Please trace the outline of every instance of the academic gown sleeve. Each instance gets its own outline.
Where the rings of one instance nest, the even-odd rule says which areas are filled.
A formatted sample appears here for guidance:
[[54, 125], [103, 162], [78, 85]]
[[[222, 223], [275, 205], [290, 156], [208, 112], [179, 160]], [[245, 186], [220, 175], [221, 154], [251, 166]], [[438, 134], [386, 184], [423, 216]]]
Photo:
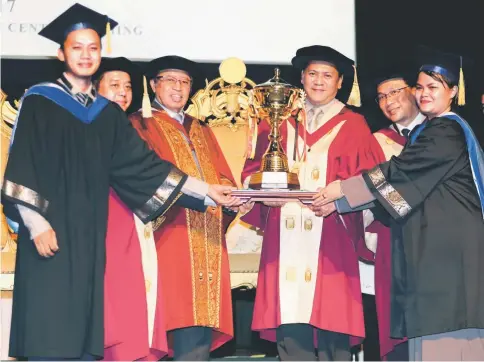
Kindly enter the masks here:
[[44, 144], [49, 141], [48, 136], [45, 132], [45, 117], [35, 117], [35, 111], [40, 105], [40, 96], [32, 95], [23, 99], [17, 118], [13, 144], [10, 149], [8, 160], [5, 171], [2, 189], [2, 200], [5, 214], [14, 221], [19, 222], [20, 216], [15, 205], [22, 205], [37, 212], [48, 220], [49, 202], [51, 197], [48, 185], [50, 179], [41, 171], [48, 168], [49, 158]]
[[[148, 222], [164, 214], [182, 195], [182, 188], [188, 177], [181, 171], [168, 161], [161, 160], [156, 154], [147, 147], [146, 143], [142, 140], [125, 115], [120, 113], [119, 121], [117, 125], [110, 171], [110, 181], [111, 185], [119, 196], [144, 223]], [[189, 200], [187, 195], [184, 200]]]
[[417, 209], [438, 185], [453, 176], [460, 169], [463, 159], [468, 158], [465, 136], [462, 127], [455, 121], [443, 117], [431, 120], [420, 134], [414, 143], [406, 147], [399, 156], [393, 156], [391, 160], [377, 166], [370, 171], [363, 174], [363, 178], [369, 190], [374, 197], [394, 219], [403, 219]]

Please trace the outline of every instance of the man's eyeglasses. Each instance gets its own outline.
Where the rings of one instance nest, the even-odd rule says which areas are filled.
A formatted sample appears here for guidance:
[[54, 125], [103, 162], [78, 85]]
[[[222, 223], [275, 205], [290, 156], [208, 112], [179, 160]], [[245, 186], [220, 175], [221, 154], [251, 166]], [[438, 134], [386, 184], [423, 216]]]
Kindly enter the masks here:
[[157, 80], [161, 80], [170, 85], [170, 86], [174, 86], [177, 84], [176, 83], [180, 82], [181, 86], [186, 87], [190, 87], [191, 85], [191, 80], [189, 79], [179, 79], [169, 76], [157, 76], [156, 78]]
[[409, 88], [409, 86], [406, 86], [401, 88], [393, 90], [386, 94], [379, 94], [375, 99], [376, 103], [379, 104], [383, 103], [383, 102], [389, 98], [392, 98], [396, 96], [401, 93], [404, 89]]

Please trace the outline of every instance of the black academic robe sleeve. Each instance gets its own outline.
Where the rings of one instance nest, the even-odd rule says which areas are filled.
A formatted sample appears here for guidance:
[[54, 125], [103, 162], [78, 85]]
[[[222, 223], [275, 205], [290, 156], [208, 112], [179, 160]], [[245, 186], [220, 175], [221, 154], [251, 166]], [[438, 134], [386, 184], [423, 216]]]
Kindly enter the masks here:
[[366, 184], [374, 196], [394, 219], [403, 219], [421, 206], [423, 202], [431, 193], [439, 185], [459, 171], [459, 161], [464, 157], [468, 157], [465, 137], [462, 127], [456, 122], [444, 117], [431, 120], [420, 134], [414, 143], [406, 147], [399, 156], [393, 156], [389, 161], [379, 165], [363, 175]]
[[[144, 223], [148, 222], [162, 215], [182, 196], [181, 189], [187, 178], [185, 174], [168, 161], [161, 160], [154, 152], [149, 149], [133, 127], [124, 113], [120, 112], [115, 137], [110, 174], [110, 183], [120, 197]], [[195, 204], [195, 200], [190, 201], [190, 197], [186, 196], [183, 203], [188, 205]]]
[[5, 207], [4, 211], [7, 216], [13, 220], [20, 222], [18, 212], [14, 206], [17, 204], [23, 205], [34, 210], [46, 218], [49, 208], [50, 198], [47, 192], [47, 188], [45, 184], [48, 180], [40, 175], [40, 171], [46, 167], [49, 160], [45, 145], [46, 139], [40, 136], [45, 128], [42, 119], [36, 119], [35, 111], [39, 100], [39, 96], [28, 96], [22, 102], [17, 118], [13, 144], [10, 150], [2, 187], [2, 202]]
[[207, 209], [207, 205], [205, 205], [205, 200], [192, 197], [188, 195], [184, 194], [182, 194], [178, 199], [176, 202], [176, 205], [181, 207], [190, 209], [201, 212], [205, 212]]

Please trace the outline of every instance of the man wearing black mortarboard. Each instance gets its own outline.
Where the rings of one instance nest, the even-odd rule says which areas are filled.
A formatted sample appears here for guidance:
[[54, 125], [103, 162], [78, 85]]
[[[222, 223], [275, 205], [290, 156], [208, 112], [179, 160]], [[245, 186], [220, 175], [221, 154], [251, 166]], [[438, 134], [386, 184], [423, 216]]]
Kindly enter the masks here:
[[159, 159], [156, 154], [149, 150], [131, 126], [122, 109], [96, 93], [91, 82], [91, 77], [98, 68], [101, 57], [101, 37], [117, 24], [114, 20], [76, 3], [41, 31], [41, 35], [59, 44], [58, 58], [66, 64], [65, 71], [57, 81], [33, 86], [24, 94], [16, 123], [2, 190], [2, 200], [7, 216], [20, 221], [9, 354], [13, 357], [27, 357], [35, 360], [92, 359], [103, 356], [104, 319], [103, 300], [107, 206], [109, 187], [113, 188], [121, 199], [145, 223], [165, 213], [175, 202], [191, 206], [203, 202], [206, 197], [230, 206], [239, 201], [227, 194], [231, 188], [217, 185], [213, 186], [189, 177], [170, 163]]
[[[167, 334], [170, 349], [175, 360], [208, 360], [210, 352], [233, 338], [233, 327], [230, 276], [225, 235], [226, 229], [235, 216], [220, 207], [210, 207], [206, 213], [175, 207], [168, 211], [163, 218], [153, 222], [159, 269], [158, 279], [163, 289], [157, 305], [157, 316], [164, 314], [164, 322], [155, 322], [155, 335]], [[236, 184], [226, 160], [210, 127], [184, 112], [192, 87], [202, 78], [201, 71], [195, 62], [179, 56], [165, 56], [152, 60], [148, 65], [146, 73], [155, 97], [150, 105], [146, 88], [142, 110], [132, 114], [129, 118], [140, 135], [160, 157], [170, 160], [186, 173], [205, 181], [232, 185]]]
[[[260, 331], [262, 338], [276, 341], [280, 360], [351, 360], [351, 343], [357, 343], [364, 335], [363, 312], [358, 267], [358, 259], [353, 242], [363, 237], [362, 214], [345, 215], [344, 220], [334, 214], [323, 219], [302, 204], [271, 202], [263, 204], [256, 204], [243, 220], [265, 230], [252, 329]], [[291, 63], [300, 71], [302, 84], [306, 95], [305, 112], [307, 116], [300, 119], [290, 118], [281, 126], [282, 146], [289, 159], [289, 167], [298, 174], [301, 188], [314, 191], [332, 181], [357, 174], [366, 167], [374, 166], [372, 162], [365, 165], [366, 157], [361, 151], [372, 135], [364, 117], [350, 110], [343, 101], [340, 91], [344, 82], [351, 82], [355, 74], [354, 61], [329, 46], [314, 45], [298, 49]], [[268, 148], [267, 123], [261, 123], [253, 160], [246, 161], [242, 175], [245, 185], [252, 173], [259, 169], [263, 155]], [[357, 82], [353, 81], [354, 88], [347, 103], [355, 105], [359, 103]]]
[[[360, 258], [364, 260], [359, 262], [365, 315], [365, 323], [366, 335], [363, 346], [365, 358], [371, 360], [403, 361], [409, 359], [408, 352], [408, 344], [404, 338], [390, 338], [390, 313], [391, 267], [391, 235], [390, 230], [387, 226], [389, 216], [385, 211], [372, 209], [363, 211], [365, 231], [365, 240], [361, 240], [357, 248]], [[381, 111], [391, 124], [375, 132], [370, 144], [370, 151], [377, 163], [385, 162], [393, 156], [398, 156], [405, 145], [410, 131], [423, 122], [426, 118], [418, 109], [414, 94], [415, 90], [415, 73], [412, 69], [413, 62], [407, 58], [397, 60], [387, 61], [379, 66], [377, 72], [373, 75], [372, 92]], [[363, 288], [368, 285], [373, 285], [373, 288]]]
[[[158, 264], [155, 242], [153, 236], [152, 223], [145, 224], [131, 211], [111, 188], [109, 194], [106, 245], [105, 294], [105, 343], [104, 360], [111, 361], [120, 360], [159, 359], [168, 353], [166, 333], [155, 333], [155, 309], [159, 293], [157, 284]], [[99, 94], [116, 103], [126, 112], [130, 106], [135, 92], [140, 92], [142, 80], [140, 68], [126, 57], [102, 58], [100, 67], [93, 77], [95, 86]], [[158, 325], [161, 317], [158, 312], [157, 319]], [[127, 292], [126, 285], [131, 286]]]

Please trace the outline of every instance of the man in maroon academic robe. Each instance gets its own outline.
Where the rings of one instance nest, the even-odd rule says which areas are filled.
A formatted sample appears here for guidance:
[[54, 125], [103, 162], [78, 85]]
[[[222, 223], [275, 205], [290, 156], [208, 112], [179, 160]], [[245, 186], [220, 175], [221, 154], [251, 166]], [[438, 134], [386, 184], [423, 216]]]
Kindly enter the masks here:
[[[256, 204], [243, 220], [264, 230], [264, 236], [252, 328], [260, 332], [263, 338], [276, 341], [281, 360], [315, 360], [314, 348], [317, 348], [319, 360], [351, 360], [350, 347], [364, 336], [364, 327], [357, 254], [355, 248], [356, 239], [363, 237], [362, 214], [353, 214], [342, 217], [334, 214], [326, 218], [317, 217], [310, 209], [294, 202], [285, 204], [272, 203]], [[293, 65], [301, 70], [301, 81], [307, 95], [305, 107], [306, 122], [296, 122], [292, 117], [281, 125], [282, 143], [289, 160], [289, 165], [293, 172], [297, 172], [302, 189], [315, 190], [334, 180], [346, 178], [368, 168], [363, 157], [357, 153], [372, 136], [363, 116], [351, 111], [336, 97], [344, 79], [351, 78], [353, 61], [330, 47], [320, 46], [299, 49], [292, 61]], [[254, 159], [246, 162], [242, 175], [243, 181], [247, 186], [250, 175], [259, 170], [261, 158], [267, 148], [269, 127], [266, 121], [260, 123]], [[351, 342], [351, 337], [359, 337]]]
[[[374, 285], [374, 299], [368, 294], [363, 297], [367, 304], [376, 303], [376, 317], [365, 314], [365, 323], [368, 328], [376, 328], [376, 319], [378, 326], [378, 341], [365, 341], [364, 352], [365, 359], [372, 360], [377, 360], [381, 359], [397, 361], [408, 360], [408, 344], [403, 342], [407, 339], [394, 339], [390, 337], [390, 300], [391, 278], [391, 237], [390, 228], [386, 226], [385, 216], [386, 212], [373, 212], [369, 210], [364, 210], [363, 215], [365, 227], [365, 242], [358, 244], [359, 257], [374, 264], [375, 266], [360, 262], [360, 275], [363, 284]], [[390, 64], [381, 70], [375, 80], [377, 95], [375, 99], [386, 118], [392, 122], [391, 126], [383, 128], [374, 133], [373, 141], [369, 143], [371, 154], [377, 164], [387, 161], [393, 156], [398, 156], [402, 151], [411, 130], [423, 122], [426, 117], [419, 112], [413, 93], [412, 83], [407, 73], [405, 64]], [[372, 268], [375, 280], [365, 280], [365, 277], [373, 278]], [[378, 351], [374, 351], [373, 346], [379, 346]], [[363, 269], [370, 270], [366, 274]], [[369, 311], [374, 309], [370, 307]]]
[[[106, 242], [105, 301], [104, 360], [110, 361], [127, 360], [158, 360], [168, 353], [166, 333], [154, 333], [154, 319], [157, 300], [157, 276], [158, 270], [155, 245], [153, 236], [152, 223], [143, 224], [139, 218], [123, 203], [115, 191], [110, 189]], [[104, 58], [99, 69], [94, 76], [96, 89], [100, 95], [117, 104], [126, 112], [131, 105], [133, 97], [133, 88], [140, 91], [141, 85], [140, 69], [133, 63], [124, 57]]]

